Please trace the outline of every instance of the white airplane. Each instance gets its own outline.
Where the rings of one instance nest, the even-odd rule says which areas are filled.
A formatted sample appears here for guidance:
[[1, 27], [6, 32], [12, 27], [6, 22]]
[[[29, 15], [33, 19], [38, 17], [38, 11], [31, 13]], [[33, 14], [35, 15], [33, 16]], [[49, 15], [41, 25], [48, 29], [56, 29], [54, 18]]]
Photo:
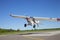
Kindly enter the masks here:
[[15, 18], [19, 18], [26, 19], [27, 20], [27, 24], [24, 24], [24, 28], [25, 27], [29, 25], [33, 26], [33, 28], [37, 27], [35, 26], [39, 24], [39, 21], [43, 20], [42, 21], [44, 20], [51, 21], [60, 21], [60, 18], [52, 18], [40, 17], [35, 17], [25, 16], [13, 15], [11, 14], [9, 15]]

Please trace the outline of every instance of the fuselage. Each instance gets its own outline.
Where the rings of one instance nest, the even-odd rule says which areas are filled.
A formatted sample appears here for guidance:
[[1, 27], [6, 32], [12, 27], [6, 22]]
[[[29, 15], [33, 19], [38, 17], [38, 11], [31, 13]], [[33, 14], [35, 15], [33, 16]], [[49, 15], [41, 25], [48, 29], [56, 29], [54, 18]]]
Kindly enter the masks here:
[[32, 25], [31, 26], [35, 25], [39, 23], [40, 22], [34, 19], [36, 18], [31, 17], [30, 18], [26, 18], [26, 19], [28, 23], [28, 25]]

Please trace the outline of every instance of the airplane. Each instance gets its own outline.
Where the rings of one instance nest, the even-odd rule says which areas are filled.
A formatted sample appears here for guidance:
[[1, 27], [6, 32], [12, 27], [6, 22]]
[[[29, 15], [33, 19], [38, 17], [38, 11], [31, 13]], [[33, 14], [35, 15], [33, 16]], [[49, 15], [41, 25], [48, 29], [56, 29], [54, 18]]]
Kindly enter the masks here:
[[60, 21], [60, 18], [53, 18], [41, 17], [33, 17], [27, 16], [15, 15], [11, 14], [9, 15], [15, 18], [19, 18], [26, 19], [27, 20], [27, 24], [24, 24], [24, 27], [27, 27], [28, 25], [33, 26], [33, 28], [37, 27], [35, 26], [38, 25], [41, 20], [44, 21], [44, 20], [51, 21]]

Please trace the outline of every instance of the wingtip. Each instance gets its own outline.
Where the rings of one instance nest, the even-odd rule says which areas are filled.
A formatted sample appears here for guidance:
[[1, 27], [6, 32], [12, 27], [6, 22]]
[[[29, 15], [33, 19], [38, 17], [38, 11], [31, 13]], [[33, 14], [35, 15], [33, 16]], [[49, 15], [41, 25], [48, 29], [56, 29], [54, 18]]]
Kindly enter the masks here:
[[11, 16], [14, 14], [9, 14]]
[[12, 15], [10, 14], [9, 14], [10, 16]]
[[60, 18], [57, 18], [57, 21], [60, 21]]

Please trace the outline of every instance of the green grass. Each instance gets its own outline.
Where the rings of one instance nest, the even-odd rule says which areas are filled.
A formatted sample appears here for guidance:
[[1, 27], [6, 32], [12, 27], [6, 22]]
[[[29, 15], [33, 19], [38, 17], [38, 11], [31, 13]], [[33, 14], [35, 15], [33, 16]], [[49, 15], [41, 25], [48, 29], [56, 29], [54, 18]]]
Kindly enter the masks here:
[[56, 31], [60, 30], [60, 28], [53, 28], [49, 29], [41, 29], [29, 30], [18, 30], [6, 29], [0, 29], [0, 35], [4, 35], [15, 34], [25, 34], [33, 32], [45, 32], [52, 31]]

